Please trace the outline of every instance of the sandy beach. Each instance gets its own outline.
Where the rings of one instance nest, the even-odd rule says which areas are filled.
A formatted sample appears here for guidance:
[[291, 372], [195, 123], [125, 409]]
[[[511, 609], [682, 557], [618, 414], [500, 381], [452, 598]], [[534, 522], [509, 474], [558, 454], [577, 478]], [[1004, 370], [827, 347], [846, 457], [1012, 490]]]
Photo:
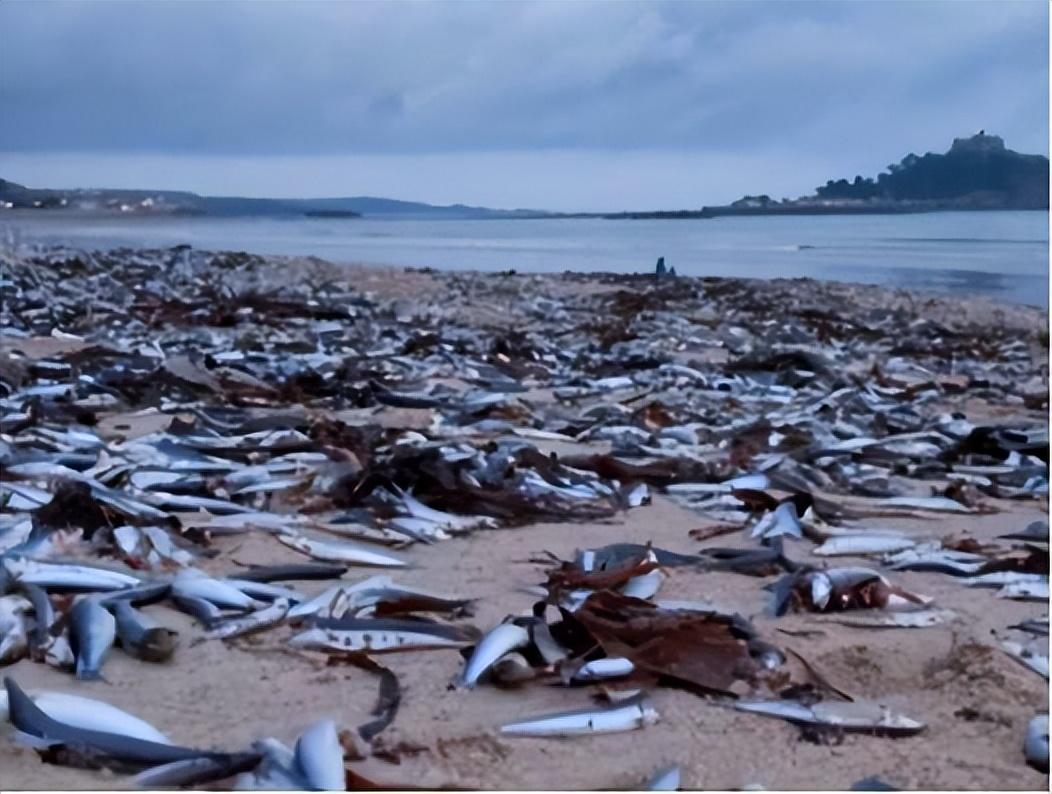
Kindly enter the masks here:
[[[1020, 545], [997, 537], [1047, 520], [1048, 318], [1039, 309], [804, 279], [764, 281], [582, 275], [468, 274], [333, 265], [313, 259], [224, 256], [220, 267], [182, 251], [112, 253], [95, 258], [71, 251], [7, 256], [1, 375], [10, 401], [41, 378], [33, 366], [42, 360], [76, 362], [72, 375], [90, 370], [93, 345], [133, 353], [154, 338], [170, 360], [199, 344], [201, 352], [261, 350], [291, 360], [317, 352], [354, 363], [285, 389], [232, 362], [195, 362], [171, 381], [110, 386], [116, 400], [91, 404], [91, 431], [114, 449], [194, 421], [192, 406], [222, 406], [242, 416], [297, 416], [381, 429], [388, 444], [404, 434], [482, 448], [501, 439], [525, 441], [557, 459], [605, 454], [640, 465], [659, 457], [623, 454], [631, 434], [602, 428], [635, 427], [643, 446], [709, 474], [672, 482], [719, 482], [783, 455], [828, 475], [813, 491], [839, 507], [888, 497], [945, 495], [964, 454], [950, 435], [941, 451], [896, 450], [872, 458], [861, 450], [833, 460], [801, 451], [829, 445], [800, 420], [798, 446], [786, 421], [767, 425], [743, 454], [745, 422], [814, 404], [842, 389], [876, 386], [919, 430], [898, 429], [895, 412], [844, 410], [825, 421], [841, 442], [864, 435], [934, 432], [947, 414], [975, 426], [1044, 428], [1044, 485], [983, 485], [981, 476], [952, 492], [962, 511], [840, 518], [844, 526], [895, 529], [914, 541], [970, 542], [991, 559], [1019, 552]], [[1048, 682], [1000, 647], [1011, 626], [1048, 616], [1048, 602], [1009, 599], [935, 571], [889, 570], [878, 555], [819, 557], [810, 538], [789, 538], [785, 555], [814, 568], [859, 566], [876, 569], [903, 590], [926, 596], [953, 617], [930, 628], [864, 628], [835, 621], [866, 612], [769, 614], [767, 585], [779, 578], [688, 566], [662, 569], [661, 600], [704, 600], [746, 617], [765, 641], [800, 654], [836, 688], [924, 722], [923, 732], [902, 738], [845, 733], [808, 742], [793, 723], [732, 710], [723, 700], [660, 684], [646, 685], [661, 720], [638, 731], [567, 739], [502, 737], [498, 727], [521, 718], [594, 705], [595, 686], [565, 687], [545, 676], [513, 688], [449, 689], [464, 660], [455, 649], [376, 655], [397, 675], [403, 695], [395, 720], [374, 741], [368, 757], [346, 761], [354, 773], [393, 787], [508, 789], [639, 789], [656, 769], [678, 763], [685, 789], [844, 789], [871, 775], [901, 789], [1045, 789], [1049, 778], [1024, 763], [1023, 738], [1031, 718], [1048, 709]], [[179, 634], [178, 650], [167, 664], [147, 664], [116, 648], [108, 654], [103, 680], [87, 681], [25, 657], [0, 669], [24, 689], [69, 692], [105, 701], [148, 721], [180, 745], [235, 750], [270, 735], [291, 746], [305, 726], [324, 717], [349, 730], [367, 721], [377, 697], [377, 675], [287, 645], [296, 630], [286, 624], [240, 639], [201, 641], [202, 628], [166, 601], [146, 611]], [[689, 534], [727, 523], [650, 481], [648, 503], [593, 518], [521, 515], [499, 517], [500, 527], [397, 550], [410, 567], [390, 572], [396, 583], [476, 599], [473, 616], [455, 619], [487, 632], [508, 615], [529, 615], [549, 567], [533, 559], [545, 551], [571, 561], [575, 551], [631, 541], [681, 553], [759, 546], [749, 533], [757, 516], [705, 541]], [[47, 764], [4, 732], [0, 740], [0, 788], [133, 788], [132, 776]], [[308, 561], [264, 531], [247, 531], [188, 546], [197, 568], [219, 577], [249, 566]], [[455, 404], [472, 388], [499, 393], [464, 374], [483, 361], [523, 387], [474, 417], [508, 423], [469, 425], [464, 410], [388, 404], [368, 384], [381, 379], [392, 393], [436, 396]], [[346, 509], [330, 491], [242, 498], [256, 509], [324, 521]], [[74, 425], [60, 405], [25, 424], [4, 428], [8, 452], [37, 425]], [[121, 567], [112, 550], [80, 540], [68, 552], [81, 560]], [[791, 350], [817, 355], [827, 370], [770, 363], [769, 356]], [[357, 296], [345, 318], [301, 311], [301, 299], [347, 310], [345, 295]], [[663, 429], [690, 425], [696, 444], [658, 443]], [[186, 528], [207, 523], [207, 512], [164, 508]], [[289, 582], [310, 598], [331, 582]], [[312, 326], [329, 322], [334, 341], [315, 342]], [[273, 299], [240, 315], [247, 292]], [[15, 478], [52, 491], [62, 478]], [[342, 579], [352, 583], [376, 572], [352, 566]], [[43, 312], [30, 295], [35, 288], [55, 302]], [[171, 576], [173, 567], [135, 570], [145, 577]], [[594, 387], [601, 379], [630, 378], [619, 389]], [[561, 361], [539, 342], [574, 351]], [[314, 442], [333, 460], [338, 442]], [[77, 295], [96, 297], [95, 306], [76, 306]], [[216, 278], [194, 281], [207, 265]], [[677, 376], [665, 364], [700, 373]]]

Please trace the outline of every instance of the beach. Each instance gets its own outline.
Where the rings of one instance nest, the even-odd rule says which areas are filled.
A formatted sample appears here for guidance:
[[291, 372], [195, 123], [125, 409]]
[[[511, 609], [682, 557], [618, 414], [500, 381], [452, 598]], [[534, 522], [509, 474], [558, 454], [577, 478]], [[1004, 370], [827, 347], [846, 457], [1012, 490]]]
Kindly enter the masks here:
[[[543, 552], [571, 561], [576, 550], [630, 542], [683, 553], [756, 548], [755, 519], [678, 494], [671, 484], [713, 484], [766, 467], [807, 483], [827, 512], [814, 526], [881, 527], [917, 542], [967, 543], [988, 561], [1021, 554], [1021, 545], [998, 537], [1047, 520], [1048, 317], [1044, 310], [976, 297], [940, 297], [898, 289], [805, 279], [657, 278], [651, 275], [475, 273], [338, 265], [316, 258], [125, 249], [96, 254], [57, 247], [2, 254], [5, 304], [1, 342], [8, 415], [20, 413], [34, 382], [73, 384], [3, 430], [7, 452], [60, 451], [32, 435], [35, 427], [86, 427], [119, 459], [128, 444], [200, 426], [199, 408], [221, 408], [226, 424], [266, 416], [306, 437], [302, 448], [350, 466], [353, 490], [320, 486], [325, 468], [305, 469], [304, 489], [227, 498], [261, 511], [324, 522], [354, 507], [387, 518], [374, 502], [357, 501], [363, 480], [353, 480], [400, 443], [466, 445], [489, 456], [501, 440], [533, 445], [543, 458], [578, 462], [602, 455], [639, 466], [666, 461], [663, 475], [646, 481], [648, 499], [580, 515], [546, 506], [533, 512], [492, 509], [498, 526], [396, 549], [409, 567], [389, 572], [398, 584], [475, 599], [473, 615], [454, 619], [487, 632], [509, 615], [529, 615], [551, 564], [536, 561]], [[1048, 707], [1048, 681], [1004, 650], [1001, 639], [1024, 640], [1011, 626], [1047, 617], [1048, 601], [1011, 599], [937, 571], [893, 570], [876, 554], [823, 557], [809, 533], [784, 540], [785, 556], [810, 567], [869, 567], [951, 615], [928, 628], [871, 628], [835, 621], [880, 609], [824, 614], [802, 609], [774, 618], [764, 586], [779, 578], [697, 566], [663, 567], [660, 599], [709, 602], [748, 619], [765, 641], [802, 656], [836, 688], [920, 720], [924, 730], [901, 738], [838, 731], [809, 741], [793, 723], [734, 710], [726, 700], [658, 682], [645, 685], [661, 719], [636, 731], [565, 739], [505, 737], [498, 728], [521, 718], [594, 705], [595, 686], [564, 686], [544, 675], [515, 687], [449, 688], [465, 661], [451, 648], [375, 655], [401, 682], [401, 702], [393, 722], [348, 767], [366, 779], [398, 788], [639, 789], [656, 769], [677, 763], [686, 789], [844, 789], [871, 775], [901, 789], [1045, 789], [1048, 777], [1025, 764], [1022, 747], [1029, 721]], [[180, 638], [170, 662], [150, 665], [116, 648], [106, 658], [103, 680], [78, 681], [68, 672], [25, 658], [0, 668], [26, 690], [55, 690], [103, 700], [151, 723], [180, 745], [234, 750], [271, 735], [292, 747], [303, 728], [324, 717], [349, 730], [367, 721], [378, 694], [375, 674], [287, 644], [295, 629], [285, 624], [235, 640], [204, 640], [194, 619], [165, 602], [146, 609]], [[250, 566], [305, 562], [307, 558], [256, 528], [195, 543], [187, 528], [209, 525], [210, 512], [165, 506], [195, 567], [219, 578]], [[50, 765], [6, 735], [0, 738], [0, 781], [5, 789], [133, 788], [131, 775]], [[1003, 440], [983, 451], [967, 446], [974, 428], [1027, 428], [1027, 443], [1005, 466], [1039, 467], [1042, 428], [1044, 472], [1017, 482], [1010, 473], [959, 475], [967, 466], [994, 468]], [[124, 563], [106, 545], [73, 539], [64, 552], [85, 562]], [[887, 498], [952, 498], [960, 509], [884, 509]], [[348, 428], [375, 428], [369, 458], [351, 443]], [[126, 569], [148, 578], [169, 578], [177, 568], [168, 564]], [[53, 491], [63, 476], [13, 477]], [[41, 361], [72, 364], [62, 376], [42, 376]], [[293, 585], [311, 598], [331, 583], [305, 580]], [[230, 460], [261, 465], [270, 458], [263, 448]], [[352, 583], [377, 572], [352, 565], [342, 579]], [[138, 379], [112, 373], [122, 359]], [[789, 490], [774, 484], [763, 491], [780, 500]], [[586, 484], [615, 479], [597, 469]]]

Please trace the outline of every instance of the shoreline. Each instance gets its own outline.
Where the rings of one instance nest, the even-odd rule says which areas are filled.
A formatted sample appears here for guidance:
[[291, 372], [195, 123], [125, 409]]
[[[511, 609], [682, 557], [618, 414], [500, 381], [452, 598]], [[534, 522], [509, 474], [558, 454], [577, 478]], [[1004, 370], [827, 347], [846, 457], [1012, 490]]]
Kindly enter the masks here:
[[[186, 243], [157, 246], [110, 242], [105, 238], [99, 241], [53, 239], [24, 231], [16, 226], [5, 227], [0, 222], [0, 232], [7, 232], [7, 241], [0, 240], [0, 251], [21, 247], [29, 249], [67, 248], [84, 250], [99, 254], [111, 251], [166, 250], [184, 247], [204, 252], [213, 251], [238, 252], [273, 260], [295, 262], [300, 260], [327, 261], [337, 267], [356, 268], [360, 267], [399, 271], [486, 274], [512, 273], [521, 276], [561, 277], [566, 276], [600, 279], [645, 279], [653, 277], [648, 273], [623, 270], [585, 270], [569, 268], [534, 269], [528, 266], [494, 269], [483, 267], [451, 267], [378, 260], [345, 259], [277, 250], [243, 250], [228, 246], [192, 246]], [[845, 276], [856, 275], [856, 279], [831, 279], [810, 274], [791, 278], [804, 282], [826, 283], [911, 293], [922, 299], [951, 298], [984, 301], [994, 305], [1047, 312], [1047, 275], [1040, 303], [1028, 303], [1019, 298], [997, 295], [1010, 291], [1008, 287], [969, 287], [955, 284], [963, 279], [987, 280], [1008, 279], [1033, 280], [1037, 277], [1024, 273], [1008, 274], [986, 269], [954, 269], [907, 267], [891, 267], [890, 271], [903, 271], [902, 280], [926, 278], [929, 283], [920, 287], [896, 283], [881, 283], [864, 277], [873, 266], [850, 266], [844, 270]], [[682, 279], [726, 279], [741, 278], [760, 281], [781, 281], [790, 277], [761, 275], [735, 276], [718, 273], [695, 275], [685, 272], [678, 275]], [[134, 222], [214, 220], [229, 220], [220, 218], [167, 218], [142, 216], [130, 219]], [[399, 218], [361, 218], [357, 221], [407, 222]], [[813, 250], [815, 246], [805, 245], [802, 250]], [[303, 219], [288, 218], [290, 222]]]
[[[571, 561], [575, 550], [634, 542], [689, 555], [763, 548], [751, 534], [758, 517], [678, 494], [668, 484], [711, 485], [761, 467], [822, 498], [823, 510], [857, 508], [886, 496], [947, 496], [958, 510], [828, 518], [828, 523], [898, 532], [918, 543], [968, 542], [994, 557], [1019, 553], [998, 536], [1047, 519], [1048, 316], [1044, 309], [843, 282], [585, 273], [515, 274], [338, 264], [313, 257], [270, 257], [184, 248], [3, 253], [4, 303], [0, 369], [12, 416], [33, 402], [26, 391], [53, 378], [74, 394], [39, 398], [27, 420], [9, 419], [10, 453], [50, 452], [36, 424], [98, 436], [113, 464], [141, 468], [144, 444], [247, 437], [263, 428], [293, 440], [300, 486], [240, 497], [216, 478], [190, 492], [326, 527], [340, 515], [390, 528], [390, 503], [358, 496], [388, 477], [437, 510], [494, 517], [500, 527], [375, 551], [403, 557], [412, 567], [390, 573], [398, 584], [475, 599], [474, 615], [441, 619], [487, 632], [508, 615], [529, 615], [551, 564], [535, 561], [547, 551]], [[872, 629], [833, 622], [838, 616], [799, 611], [774, 619], [764, 587], [784, 574], [663, 566], [658, 599], [704, 601], [747, 618], [766, 642], [800, 653], [838, 688], [925, 722], [923, 733], [899, 739], [847, 733], [814, 743], [788, 722], [735, 711], [718, 698], [645, 680], [660, 720], [637, 731], [563, 740], [503, 736], [498, 726], [529, 716], [594, 705], [595, 686], [563, 687], [550, 675], [506, 689], [486, 683], [468, 691], [447, 688], [464, 664], [454, 649], [375, 655], [400, 681], [402, 701], [390, 727], [345, 762], [357, 775], [398, 786], [535, 789], [638, 788], [658, 767], [680, 764], [684, 789], [845, 788], [872, 775], [900, 788], [1041, 788], [1048, 778], [1025, 766], [1021, 743], [1028, 722], [1048, 696], [1048, 683], [997, 646], [1010, 627], [1046, 614], [1047, 603], [1010, 600], [935, 571], [894, 571], [876, 555], [823, 558], [811, 536], [786, 540], [787, 557], [805, 566], [865, 566], [954, 614], [947, 623], [924, 629]], [[201, 626], [167, 602], [145, 608], [180, 637], [171, 662], [148, 665], [116, 648], [106, 658], [103, 681], [85, 681], [27, 658], [1, 668], [25, 688], [56, 690], [104, 700], [152, 723], [179, 743], [234, 751], [270, 735], [291, 746], [303, 728], [322, 717], [350, 730], [369, 719], [377, 697], [377, 676], [287, 645], [296, 630], [285, 624], [236, 641], [202, 640]], [[203, 546], [190, 528], [210, 525], [208, 513], [164, 507], [180, 528], [170, 535], [209, 575], [232, 576], [245, 567], [309, 561], [265, 531], [215, 535]], [[589, 458], [608, 456], [623, 465], [665, 473], [646, 481], [650, 503], [606, 509], [606, 497], [530, 497], [498, 509], [562, 460], [563, 489], [589, 484], [619, 492]], [[1010, 475], [963, 476], [981, 455], [966, 448], [969, 428], [1026, 428], [1046, 457], [1037, 483]], [[132, 777], [46, 764], [0, 734], [0, 768], [12, 788], [128, 788]], [[71, 541], [63, 553], [144, 576], [171, 577], [172, 565], [135, 567], [100, 532], [97, 542]], [[256, 441], [221, 453], [240, 478], [286, 451]], [[410, 452], [458, 449], [478, 491], [444, 475], [435, 458]], [[147, 497], [116, 472], [109, 486], [134, 499]], [[289, 584], [311, 598], [331, 583], [304, 580]], [[343, 580], [358, 582], [378, 571], [353, 566]], [[56, 479], [25, 480], [48, 491]], [[604, 758], [602, 765], [580, 763], [582, 754]], [[794, 683], [804, 673], [786, 661]]]

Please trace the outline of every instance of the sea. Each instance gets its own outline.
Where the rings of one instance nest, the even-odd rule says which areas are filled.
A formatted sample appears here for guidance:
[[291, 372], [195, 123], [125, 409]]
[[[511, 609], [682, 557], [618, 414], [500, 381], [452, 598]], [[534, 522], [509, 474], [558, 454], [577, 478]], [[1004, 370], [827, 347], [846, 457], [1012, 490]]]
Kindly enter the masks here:
[[0, 240], [70, 244], [87, 248], [191, 246], [211, 250], [242, 250], [262, 254], [315, 255], [332, 261], [463, 270], [537, 272], [652, 272], [659, 256], [681, 275], [712, 276], [808, 278], [868, 283], [945, 294], [989, 296], [998, 300], [1048, 308], [1049, 248], [1049, 215], [1047, 211], [949, 212], [897, 215], [727, 217], [695, 220], [509, 219], [350, 218], [92, 217], [36, 211], [7, 211], [0, 215]]

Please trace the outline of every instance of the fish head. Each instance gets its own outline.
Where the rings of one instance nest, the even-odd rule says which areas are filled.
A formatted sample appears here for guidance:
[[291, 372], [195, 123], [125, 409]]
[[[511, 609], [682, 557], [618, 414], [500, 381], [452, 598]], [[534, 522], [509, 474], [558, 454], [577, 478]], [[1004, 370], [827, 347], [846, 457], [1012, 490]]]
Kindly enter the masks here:
[[810, 595], [812, 603], [818, 610], [824, 610], [828, 605], [833, 592], [833, 586], [829, 577], [823, 573], [816, 573], [810, 577]]

